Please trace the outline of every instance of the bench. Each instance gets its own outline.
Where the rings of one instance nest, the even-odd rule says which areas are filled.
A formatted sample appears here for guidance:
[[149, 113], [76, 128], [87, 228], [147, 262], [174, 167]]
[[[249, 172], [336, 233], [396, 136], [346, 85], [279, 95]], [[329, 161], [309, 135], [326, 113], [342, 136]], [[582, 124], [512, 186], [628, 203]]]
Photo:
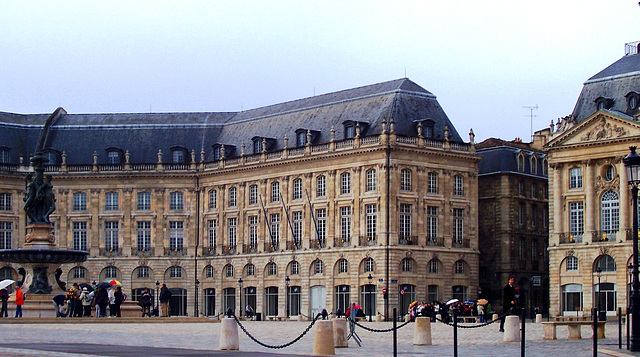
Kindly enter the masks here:
[[269, 321], [286, 321], [290, 319], [284, 316], [269, 316], [267, 317]]
[[557, 322], [570, 321], [590, 321], [591, 319], [590, 317], [584, 316], [557, 316], [553, 319]]
[[[555, 321], [551, 322], [542, 322], [544, 333], [543, 340], [553, 340], [557, 339], [556, 334], [556, 327], [562, 325], [567, 325], [569, 332], [569, 339], [581, 339], [581, 327], [584, 325], [589, 325], [593, 327], [593, 321]], [[605, 321], [598, 321], [597, 332], [597, 338], [605, 338]]]

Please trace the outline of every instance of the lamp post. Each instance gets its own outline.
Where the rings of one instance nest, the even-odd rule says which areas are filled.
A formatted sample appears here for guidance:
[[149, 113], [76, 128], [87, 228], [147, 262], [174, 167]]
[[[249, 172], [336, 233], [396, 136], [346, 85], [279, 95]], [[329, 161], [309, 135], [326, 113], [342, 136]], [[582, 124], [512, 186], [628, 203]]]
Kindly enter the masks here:
[[369, 322], [372, 322], [372, 313], [373, 295], [372, 297], [373, 290], [372, 292], [373, 288], [372, 280], [373, 278], [371, 274], [369, 274], [367, 278], [368, 280], [369, 285], [368, 298], [368, 302], [367, 302], [369, 313]]
[[286, 289], [286, 316], [288, 319], [289, 315], [289, 293], [290, 277], [288, 276], [287, 275], [285, 279]]
[[155, 309], [158, 310], [158, 314], [155, 316], [159, 316], [159, 288], [160, 284], [159, 281], [156, 281], [155, 286], [156, 284], [156, 304]]
[[195, 300], [194, 317], [198, 317], [199, 315], [199, 286], [200, 282], [196, 277], [195, 282]]
[[602, 321], [603, 319], [601, 318], [602, 314], [600, 300], [600, 293], [601, 287], [600, 289], [602, 269], [599, 265], [598, 265], [596, 269], [596, 272], [598, 280], [598, 291], [596, 295], [597, 300], [598, 318], [598, 319]]
[[243, 309], [242, 300], [242, 290], [243, 282], [242, 278], [240, 278], [238, 279], [239, 289], [239, 314], [241, 318], [242, 316]]
[[630, 146], [630, 152], [623, 160], [626, 170], [628, 183], [631, 187], [632, 197], [632, 223], [633, 250], [632, 289], [631, 299], [632, 309], [632, 319], [630, 345], [630, 350], [636, 352], [640, 352], [640, 290], [638, 258], [638, 186], [640, 183], [640, 156], [636, 152], [636, 146]]

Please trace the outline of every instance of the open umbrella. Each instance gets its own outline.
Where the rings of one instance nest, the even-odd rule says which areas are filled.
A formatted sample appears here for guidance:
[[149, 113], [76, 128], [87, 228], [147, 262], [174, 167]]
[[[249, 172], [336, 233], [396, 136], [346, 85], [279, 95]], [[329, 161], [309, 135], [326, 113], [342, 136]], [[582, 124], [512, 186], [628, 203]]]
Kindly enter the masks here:
[[112, 288], [112, 285], [108, 282], [102, 282], [98, 284], [97, 283], [96, 289], [100, 288], [101, 289], [108, 289]]
[[91, 292], [95, 289], [89, 284], [87, 283], [80, 283], [79, 286], [82, 290], [82, 288], [87, 288], [88, 291]]
[[476, 302], [480, 305], [484, 305], [488, 304], [488, 300], [486, 299], [480, 299]]
[[0, 281], [0, 289], [3, 289], [14, 283], [15, 283], [15, 281], [10, 279], [7, 279]]
[[413, 301], [409, 306], [409, 308], [411, 308], [417, 305], [418, 303], [418, 301]]
[[459, 300], [454, 298], [455, 299], [452, 299], [446, 302], [446, 305], [449, 305], [459, 302]]
[[108, 279], [104, 281], [107, 283], [108, 283], [113, 286], [119, 285], [121, 286], [122, 284], [118, 281], [114, 279]]

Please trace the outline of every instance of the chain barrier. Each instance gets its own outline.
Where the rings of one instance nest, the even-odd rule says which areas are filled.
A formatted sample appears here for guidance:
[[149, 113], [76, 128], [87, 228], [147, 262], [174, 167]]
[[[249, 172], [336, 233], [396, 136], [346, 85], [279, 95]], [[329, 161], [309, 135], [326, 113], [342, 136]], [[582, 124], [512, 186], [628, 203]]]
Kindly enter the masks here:
[[[494, 323], [499, 321], [505, 316], [509, 315], [509, 310], [498, 317], [497, 319], [486, 322], [481, 324], [474, 325], [468, 326], [470, 325], [463, 325], [457, 324], [458, 329], [459, 328], [464, 328], [469, 329], [482, 327], [487, 326]], [[447, 321], [442, 320], [436, 317], [435, 319], [449, 326], [453, 326], [453, 323], [451, 323]]]
[[290, 346], [300, 340], [312, 328], [315, 323], [321, 316], [319, 313], [313, 320], [309, 326], [297, 337], [291, 341], [285, 344], [281, 345], [269, 345], [262, 342], [258, 340], [248, 332], [246, 328], [242, 325], [238, 318], [234, 315], [232, 315], [238, 325], [247, 336], [255, 342], [264, 347], [274, 349], [281, 349]]
[[[393, 327], [388, 329], [374, 329], [361, 324], [356, 321], [351, 319], [352, 318], [347, 317], [347, 321], [348, 320], [363, 329], [371, 332], [382, 333], [391, 332], [395, 329]], [[406, 322], [400, 325], [396, 326], [395, 330], [398, 330], [403, 327], [409, 324], [412, 321], [406, 321]]]

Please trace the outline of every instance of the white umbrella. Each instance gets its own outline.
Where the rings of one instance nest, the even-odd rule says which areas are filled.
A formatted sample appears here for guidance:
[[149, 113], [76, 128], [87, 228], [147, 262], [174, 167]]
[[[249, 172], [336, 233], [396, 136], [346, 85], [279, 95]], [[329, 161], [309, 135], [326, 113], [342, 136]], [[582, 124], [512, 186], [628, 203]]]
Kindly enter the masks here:
[[454, 298], [455, 299], [452, 299], [448, 301], [447, 301], [446, 305], [451, 305], [451, 304], [459, 302], [459, 300]]
[[0, 281], [0, 289], [3, 289], [14, 283], [15, 283], [15, 281], [10, 279], [7, 279]]

